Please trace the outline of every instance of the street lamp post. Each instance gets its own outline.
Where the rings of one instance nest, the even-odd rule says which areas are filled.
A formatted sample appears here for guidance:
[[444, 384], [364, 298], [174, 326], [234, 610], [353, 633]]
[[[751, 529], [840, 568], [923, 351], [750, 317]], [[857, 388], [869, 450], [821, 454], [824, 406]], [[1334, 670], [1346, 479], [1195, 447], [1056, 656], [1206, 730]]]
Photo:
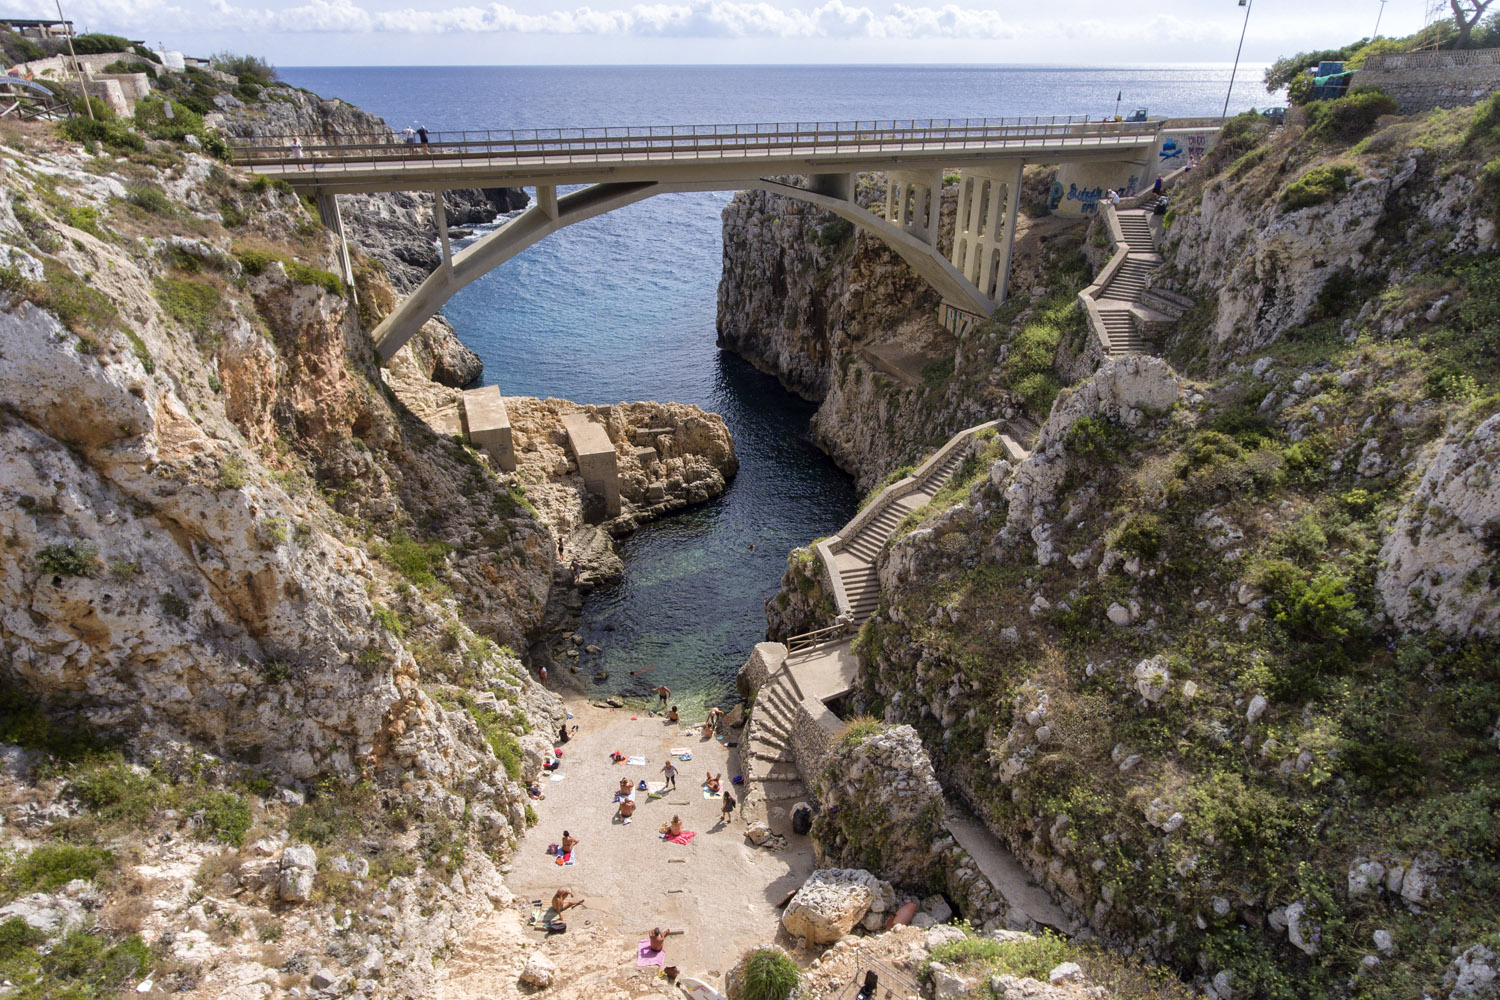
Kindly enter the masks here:
[[1240, 6], [1245, 7], [1246, 11], [1241, 37], [1237, 51], [1226, 95], [1222, 117], [1226, 117], [1235, 76], [1237, 72], [1237, 67], [1248, 25], [1248, 19], [1252, 6], [1253, 0], [1240, 0]]
[[1379, 26], [1383, 16], [1384, 7], [1388, 0], [1380, 0], [1380, 6], [1374, 31], [1372, 37], [1372, 41], [1377, 40], [1379, 36]]

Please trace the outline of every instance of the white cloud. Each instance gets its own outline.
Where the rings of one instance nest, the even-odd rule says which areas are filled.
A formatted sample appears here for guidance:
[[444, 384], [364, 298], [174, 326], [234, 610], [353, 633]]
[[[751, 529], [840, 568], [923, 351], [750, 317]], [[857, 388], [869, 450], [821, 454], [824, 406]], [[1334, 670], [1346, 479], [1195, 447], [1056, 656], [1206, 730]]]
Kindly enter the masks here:
[[692, 0], [686, 3], [652, 3], [598, 11], [587, 6], [527, 14], [500, 3], [427, 9], [408, 7], [391, 10], [370, 10], [350, 0], [315, 0], [282, 8], [243, 7], [224, 0], [209, 0], [210, 14], [187, 10], [162, 0], [78, 0], [72, 6], [82, 24], [143, 30], [143, 22], [190, 24], [198, 28], [276, 32], [391, 33], [417, 35], [492, 33], [702, 38], [952, 38], [999, 39], [1016, 37], [1016, 28], [996, 11], [967, 9], [950, 3], [936, 8], [895, 4], [887, 14], [833, 0], [809, 9], [735, 0]]

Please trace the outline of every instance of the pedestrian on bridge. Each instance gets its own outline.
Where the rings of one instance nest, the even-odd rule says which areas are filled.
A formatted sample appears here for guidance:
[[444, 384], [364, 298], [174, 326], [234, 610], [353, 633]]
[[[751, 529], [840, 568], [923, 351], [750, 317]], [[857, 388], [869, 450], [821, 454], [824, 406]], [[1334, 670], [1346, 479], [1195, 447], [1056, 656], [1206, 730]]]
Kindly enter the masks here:
[[302, 160], [304, 151], [299, 137], [294, 136], [291, 140], [291, 148], [292, 154], [297, 162], [297, 168], [300, 172], [305, 169]]
[[419, 125], [416, 131], [421, 145], [425, 146], [429, 144], [429, 135], [428, 131], [425, 127]]

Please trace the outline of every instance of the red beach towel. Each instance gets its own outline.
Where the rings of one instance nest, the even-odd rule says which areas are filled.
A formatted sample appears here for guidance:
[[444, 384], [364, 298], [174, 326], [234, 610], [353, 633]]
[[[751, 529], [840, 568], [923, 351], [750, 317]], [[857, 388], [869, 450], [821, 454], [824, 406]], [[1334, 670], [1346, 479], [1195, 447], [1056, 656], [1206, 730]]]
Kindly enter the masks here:
[[670, 842], [686, 845], [697, 835], [695, 831], [684, 830], [677, 834], [666, 836], [664, 839]]

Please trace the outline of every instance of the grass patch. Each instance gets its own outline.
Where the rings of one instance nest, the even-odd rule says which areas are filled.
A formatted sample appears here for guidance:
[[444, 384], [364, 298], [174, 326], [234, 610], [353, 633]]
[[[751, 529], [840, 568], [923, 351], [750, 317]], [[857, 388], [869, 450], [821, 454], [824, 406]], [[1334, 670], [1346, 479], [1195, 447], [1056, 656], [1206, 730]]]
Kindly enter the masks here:
[[868, 738], [881, 732], [886, 728], [882, 720], [869, 716], [862, 716], [848, 721], [843, 728], [839, 737], [839, 743], [842, 748], [852, 748], [862, 743]]
[[1336, 165], [1314, 167], [1283, 189], [1279, 200], [1283, 211], [1294, 211], [1331, 201], [1346, 192], [1349, 187], [1349, 178], [1358, 176], [1358, 170], [1351, 165], [1335, 164]]
[[5, 889], [11, 897], [37, 892], [51, 892], [76, 879], [91, 881], [101, 872], [114, 867], [114, 856], [106, 850], [64, 843], [51, 843], [42, 845], [14, 862], [4, 876]]
[[288, 256], [269, 251], [242, 247], [234, 249], [234, 254], [247, 274], [254, 276], [262, 276], [273, 263], [280, 263], [293, 281], [318, 286], [331, 295], [342, 297], [346, 292], [341, 279], [333, 273], [309, 266]]
[[420, 542], [404, 534], [397, 534], [381, 553], [406, 579], [415, 585], [430, 589], [439, 585], [434, 571], [445, 567], [446, 557], [451, 550], [448, 545], [440, 541]]
[[187, 804], [186, 808], [196, 819], [196, 834], [201, 839], [215, 839], [236, 847], [242, 846], [245, 835], [252, 824], [252, 812], [247, 802], [240, 796], [232, 792], [217, 790], [210, 790], [197, 793]]
[[156, 279], [156, 297], [163, 310], [174, 320], [194, 334], [195, 340], [202, 341], [212, 330], [222, 313], [223, 299], [218, 288], [207, 282], [191, 278], [165, 276]]

